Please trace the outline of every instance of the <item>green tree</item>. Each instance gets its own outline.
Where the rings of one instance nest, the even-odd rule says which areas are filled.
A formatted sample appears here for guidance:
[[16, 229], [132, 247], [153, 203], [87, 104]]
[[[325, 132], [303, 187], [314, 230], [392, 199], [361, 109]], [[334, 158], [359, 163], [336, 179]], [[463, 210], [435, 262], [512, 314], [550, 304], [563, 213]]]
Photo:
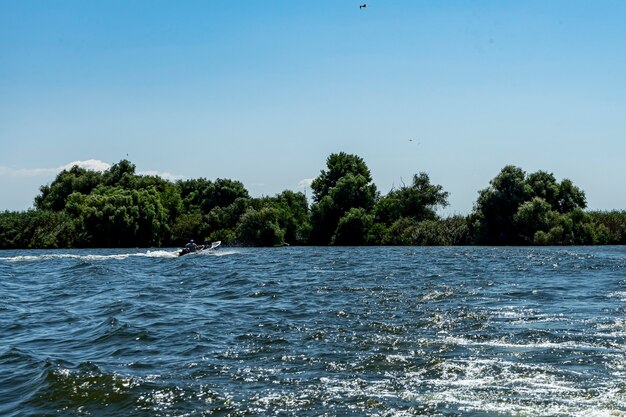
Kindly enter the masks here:
[[132, 188], [138, 190], [153, 188], [159, 193], [159, 198], [163, 207], [167, 210], [170, 221], [173, 222], [178, 216], [182, 212], [183, 208], [180, 188], [175, 184], [158, 176], [150, 175], [135, 176], [132, 184]]
[[79, 221], [81, 238], [80, 246], [105, 247], [160, 246], [164, 234], [167, 218], [167, 214], [160, 202], [158, 192], [153, 188], [142, 190], [129, 190], [117, 187], [104, 189], [86, 196], [79, 193], [74, 193], [68, 198], [67, 207], [68, 214]]
[[588, 213], [592, 221], [599, 227], [605, 228], [606, 232], [606, 243], [613, 244], [626, 244], [626, 211], [620, 211], [615, 210], [611, 211], [593, 211]]
[[437, 207], [445, 207], [448, 205], [447, 198], [449, 194], [443, 190], [442, 185], [434, 185], [430, 183], [429, 176], [423, 172], [413, 176], [412, 183], [410, 186], [403, 186], [399, 189], [390, 191], [386, 196], [380, 198], [377, 202], [374, 211], [377, 220], [387, 225], [391, 225], [402, 217], [409, 217], [415, 219], [416, 221], [433, 220], [437, 218], [436, 211]]
[[119, 186], [125, 188], [132, 188], [132, 184], [135, 179], [135, 174], [136, 166], [126, 159], [124, 159], [113, 165], [103, 174], [104, 184], [111, 187]]
[[316, 245], [328, 245], [330, 242], [334, 234], [341, 215], [340, 211], [336, 206], [331, 196], [326, 195], [317, 204], [313, 204], [311, 211], [311, 232], [309, 238], [309, 243]]
[[411, 231], [418, 223], [414, 218], [404, 217], [397, 220], [386, 229], [386, 232], [383, 236], [381, 243], [385, 245], [411, 245]]
[[328, 171], [322, 170], [320, 174], [313, 182], [311, 186], [314, 194], [314, 203], [311, 210], [311, 225], [310, 244], [326, 245], [330, 243], [335, 233], [340, 219], [350, 210], [354, 208], [364, 209], [368, 214], [374, 205], [378, 196], [369, 171], [362, 158], [343, 153], [329, 155], [327, 162]]
[[59, 211], [64, 209], [68, 197], [73, 193], [78, 192], [86, 195], [103, 183], [103, 175], [99, 172], [93, 171], [82, 168], [75, 165], [71, 169], [61, 171], [50, 185], [45, 185], [40, 188], [40, 194], [36, 196], [34, 204], [36, 209], [45, 210]]
[[219, 240], [225, 243], [232, 243], [235, 239], [235, 230], [242, 216], [251, 207], [252, 199], [245, 197], [239, 197], [226, 207], [215, 206], [208, 214], [203, 217], [204, 221], [203, 227], [200, 232], [200, 235], [205, 237], [206, 240], [214, 241]]
[[560, 213], [567, 213], [579, 208], [584, 209], [586, 206], [586, 201], [585, 194], [578, 187], [574, 186], [571, 180], [565, 179], [558, 184], [553, 174], [543, 171], [538, 171], [527, 176], [526, 183], [528, 184], [530, 192], [527, 198], [529, 200], [535, 197], [541, 198], [551, 206], [551, 209]]
[[376, 186], [360, 174], [355, 175], [348, 173], [337, 181], [337, 183], [330, 191], [329, 195], [333, 200], [337, 208], [341, 213], [345, 213], [353, 208], [361, 208], [370, 211], [374, 205], [376, 197]]
[[558, 219], [558, 214], [552, 210], [551, 205], [541, 197], [535, 197], [531, 200], [520, 205], [517, 212], [514, 216], [514, 221], [518, 234], [523, 238], [526, 243], [532, 243], [537, 232], [541, 231], [548, 232]]
[[367, 184], [372, 181], [370, 171], [362, 158], [358, 156], [341, 152], [338, 154], [332, 154], [328, 157], [326, 162], [328, 170], [322, 170], [317, 178], [312, 182], [311, 186], [313, 193], [313, 199], [316, 203], [320, 202], [322, 198], [329, 194], [332, 189], [336, 186], [339, 180], [349, 174], [356, 176], [361, 175]]
[[266, 207], [276, 210], [278, 224], [284, 233], [285, 242], [290, 245], [306, 243], [310, 233], [309, 209], [306, 197], [302, 192], [295, 192], [286, 190], [273, 197], [264, 197], [253, 200], [252, 204], [255, 209], [259, 210]]
[[490, 183], [490, 187], [481, 191], [471, 218], [476, 243], [493, 244], [526, 244], [534, 242], [561, 244], [571, 244], [596, 240], [597, 237], [587, 218], [575, 214], [586, 206], [585, 194], [568, 179], [558, 183], [553, 174], [541, 171], [526, 176], [525, 172], [515, 166], [506, 166]]
[[594, 223], [592, 218], [580, 208], [576, 208], [567, 213], [559, 215], [558, 224], [555, 228], [550, 230], [549, 234], [552, 238], [551, 244], [581, 245], [602, 244], [607, 243], [609, 235], [608, 230], [605, 226]]
[[548, 203], [551, 209], [556, 209], [558, 204], [560, 188], [558, 183], [554, 175], [545, 171], [540, 170], [527, 176], [526, 182], [529, 186], [528, 190], [529, 192], [525, 199], [528, 201], [535, 197], [541, 198], [543, 200]]
[[368, 234], [373, 225], [374, 221], [373, 215], [367, 213], [366, 209], [360, 208], [351, 208], [339, 221], [334, 235], [332, 241], [334, 245], [350, 246], [363, 245], [368, 243]]
[[178, 245], [180, 246], [187, 242], [191, 239], [201, 235], [201, 231], [203, 227], [202, 215], [198, 212], [191, 213], [183, 213], [176, 217], [171, 228], [171, 235], [170, 240], [174, 245]]
[[249, 194], [244, 185], [240, 182], [235, 180], [218, 178], [214, 183], [214, 186], [210, 195], [210, 204], [202, 208], [207, 211], [215, 207], [227, 207], [234, 203], [236, 200], [241, 198], [246, 199], [250, 198]]
[[278, 223], [278, 214], [276, 209], [266, 207], [259, 210], [250, 209], [242, 216], [235, 233], [238, 241], [243, 244], [257, 246], [280, 246], [284, 245], [284, 232]]
[[584, 192], [577, 187], [573, 185], [572, 181], [568, 179], [564, 179], [561, 183], [559, 187], [558, 201], [556, 210], [561, 213], [568, 213], [577, 209], [582, 209], [586, 208], [586, 198]]
[[326, 196], [317, 204], [313, 206], [311, 219], [312, 229], [313, 243], [325, 245], [331, 243], [332, 237], [336, 232], [339, 221], [346, 213], [352, 209], [362, 209], [369, 214], [375, 202], [376, 194], [376, 189], [374, 184], [367, 183], [364, 177], [360, 175], [345, 174], [330, 191], [330, 194]]
[[181, 196], [185, 212], [190, 212], [197, 211], [206, 214], [216, 207], [220, 207], [224, 208], [230, 205], [239, 198], [249, 198], [249, 194], [242, 183], [238, 181], [227, 179], [218, 179], [214, 182], [203, 178], [198, 179], [186, 180], [177, 182], [181, 191]]
[[211, 181], [204, 178], [180, 180], [176, 183], [179, 189], [183, 207], [182, 209], [184, 213], [189, 213], [196, 212], [201, 213], [201, 207], [210, 205], [210, 196], [213, 185]]
[[74, 233], [72, 220], [63, 212], [56, 212], [48, 210], [29, 210], [22, 212], [11, 212], [7, 211], [0, 213], [0, 249], [52, 248], [66, 247], [71, 245]]
[[494, 179], [490, 181], [490, 187], [480, 191], [474, 212], [476, 233], [478, 242], [492, 244], [508, 244], [523, 243], [522, 239], [518, 234], [514, 224], [514, 217], [519, 207], [531, 192], [525, 180], [525, 172], [521, 169], [511, 165], [504, 167]]

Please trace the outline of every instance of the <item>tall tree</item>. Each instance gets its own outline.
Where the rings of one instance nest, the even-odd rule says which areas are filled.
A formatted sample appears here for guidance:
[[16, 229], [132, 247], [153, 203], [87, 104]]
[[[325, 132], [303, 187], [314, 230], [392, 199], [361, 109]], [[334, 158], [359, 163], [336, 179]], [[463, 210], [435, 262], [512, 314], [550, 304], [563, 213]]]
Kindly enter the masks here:
[[490, 187], [479, 192], [479, 196], [474, 209], [475, 227], [478, 241], [482, 243], [497, 244], [510, 244], [523, 243], [523, 238], [518, 235], [514, 223], [514, 217], [519, 207], [527, 198], [531, 191], [526, 181], [526, 174], [522, 169], [511, 165], [506, 165], [495, 178], [490, 181]]
[[330, 243], [337, 229], [340, 220], [350, 209], [359, 208], [369, 213], [374, 205], [377, 197], [376, 187], [373, 183], [369, 169], [361, 157], [340, 152], [342, 153], [330, 155], [327, 159], [327, 170], [322, 170], [320, 174], [313, 182], [311, 186], [314, 196], [314, 202], [311, 212], [311, 228], [310, 243], [321, 245], [325, 245]]
[[326, 162], [328, 170], [322, 170], [317, 178], [312, 182], [311, 187], [313, 194], [313, 200], [317, 203], [324, 197], [329, 194], [332, 189], [336, 186], [339, 180], [349, 174], [356, 176], [361, 175], [364, 179], [366, 183], [370, 183], [372, 180], [370, 171], [362, 158], [358, 156], [341, 152], [337, 154], [332, 154], [328, 157]]
[[584, 192], [577, 187], [573, 185], [572, 181], [568, 179], [564, 179], [561, 183], [559, 187], [558, 201], [556, 210], [561, 213], [568, 213], [577, 209], [582, 209], [586, 208], [586, 198]]

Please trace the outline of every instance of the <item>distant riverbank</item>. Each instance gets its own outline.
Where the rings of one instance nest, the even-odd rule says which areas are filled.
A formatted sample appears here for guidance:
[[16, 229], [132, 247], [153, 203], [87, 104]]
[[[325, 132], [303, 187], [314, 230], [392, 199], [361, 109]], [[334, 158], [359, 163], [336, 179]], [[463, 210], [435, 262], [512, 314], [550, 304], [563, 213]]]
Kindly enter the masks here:
[[467, 216], [440, 217], [436, 210], [447, 206], [448, 194], [441, 185], [432, 184], [427, 173], [414, 174], [411, 182], [383, 195], [377, 190], [368, 167], [360, 156], [339, 153], [328, 156], [326, 167], [312, 183], [313, 203], [309, 204], [304, 193], [287, 190], [272, 197], [251, 198], [242, 182], [229, 179], [208, 180], [203, 178], [171, 182], [157, 176], [137, 175], [131, 161], [123, 160], [103, 172], [91, 171], [77, 166], [59, 173], [51, 184], [42, 186], [31, 211], [0, 213], [0, 249], [36, 248], [143, 247], [182, 247], [190, 238], [199, 241], [222, 241], [224, 245], [249, 246], [380, 246], [410, 245], [423, 246], [477, 245], [571, 245], [626, 244], [626, 211], [587, 212], [585, 193], [568, 180], [557, 181], [553, 174], [543, 171], [528, 174], [518, 167], [507, 166], [480, 192], [472, 213]]

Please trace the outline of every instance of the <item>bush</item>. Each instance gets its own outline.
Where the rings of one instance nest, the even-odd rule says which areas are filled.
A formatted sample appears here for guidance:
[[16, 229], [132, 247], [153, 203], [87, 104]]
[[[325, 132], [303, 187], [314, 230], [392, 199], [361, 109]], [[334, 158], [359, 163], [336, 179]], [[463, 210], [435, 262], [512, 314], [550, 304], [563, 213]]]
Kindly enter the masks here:
[[605, 238], [605, 243], [610, 244], [626, 244], [626, 211], [619, 211], [615, 210], [613, 211], [596, 211], [588, 213], [594, 223], [599, 226], [604, 226], [604, 228], [601, 232], [601, 238]]
[[363, 245], [367, 243], [367, 236], [373, 224], [373, 216], [368, 214], [363, 208], [352, 208], [340, 219], [332, 243], [336, 245], [350, 246]]
[[264, 208], [260, 210], [250, 209], [242, 216], [235, 232], [236, 237], [240, 244], [258, 246], [281, 246], [285, 244], [284, 237], [284, 232], [280, 227], [278, 223], [278, 218], [276, 210], [269, 208]]

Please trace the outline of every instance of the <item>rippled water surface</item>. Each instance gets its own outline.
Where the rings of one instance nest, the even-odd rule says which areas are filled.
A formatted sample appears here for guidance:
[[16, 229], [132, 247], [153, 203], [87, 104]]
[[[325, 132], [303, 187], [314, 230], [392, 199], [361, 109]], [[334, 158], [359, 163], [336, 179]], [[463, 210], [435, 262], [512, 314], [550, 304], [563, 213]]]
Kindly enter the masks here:
[[0, 416], [346, 416], [626, 416], [626, 247], [529, 248], [400, 248], [329, 248], [221, 249], [212, 253], [175, 257], [174, 250], [108, 250], [0, 251]]

